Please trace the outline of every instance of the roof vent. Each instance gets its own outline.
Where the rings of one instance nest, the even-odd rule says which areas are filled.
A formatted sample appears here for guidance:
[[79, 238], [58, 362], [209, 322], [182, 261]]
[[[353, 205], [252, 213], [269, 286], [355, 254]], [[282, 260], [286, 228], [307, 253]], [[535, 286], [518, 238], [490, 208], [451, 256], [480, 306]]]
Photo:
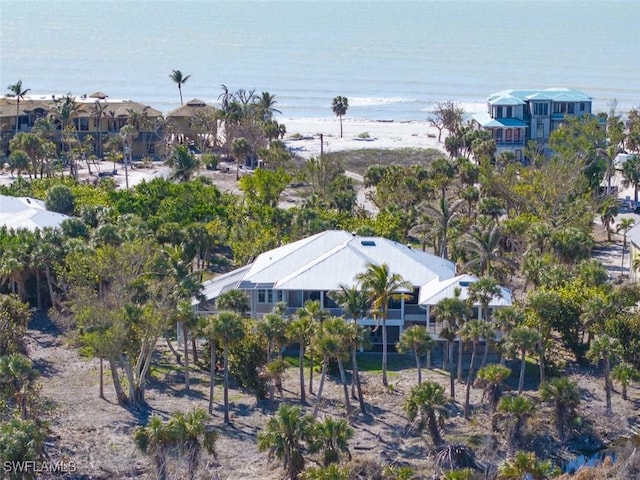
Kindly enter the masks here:
[[360, 242], [362, 246], [370, 246], [368, 247], [374, 246], [376, 245], [374, 241], [372, 240], [361, 240], [361, 242]]

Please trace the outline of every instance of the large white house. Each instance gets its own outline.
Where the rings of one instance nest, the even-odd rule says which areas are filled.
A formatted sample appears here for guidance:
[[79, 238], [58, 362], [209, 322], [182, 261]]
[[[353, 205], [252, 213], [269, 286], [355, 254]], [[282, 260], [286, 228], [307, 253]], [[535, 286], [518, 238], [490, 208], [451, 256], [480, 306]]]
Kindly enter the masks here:
[[541, 145], [545, 145], [548, 141], [551, 133], [569, 116], [591, 115], [592, 98], [580, 91], [563, 88], [549, 88], [542, 90], [507, 90], [491, 94], [487, 101], [487, 111], [474, 115], [473, 120], [478, 128], [490, 131], [495, 142], [498, 154], [507, 151], [514, 153], [517, 160], [522, 161], [524, 148], [528, 141], [535, 141]]
[[70, 218], [69, 216], [47, 210], [43, 201], [28, 197], [16, 197], [0, 195], [0, 227], [4, 226], [9, 230], [17, 230], [24, 229], [32, 231], [59, 227], [63, 221]]
[[[343, 231], [326, 231], [258, 255], [253, 263], [204, 283], [203, 293], [205, 300], [197, 305], [199, 312], [205, 314], [215, 312], [214, 300], [229, 290], [238, 289], [246, 292], [250, 300], [250, 313], [252, 317], [259, 318], [272, 311], [277, 302], [284, 302], [287, 314], [292, 315], [308, 300], [318, 300], [322, 306], [334, 315], [342, 315], [344, 311], [327, 295], [332, 291], [339, 290], [341, 285], [353, 286], [357, 275], [366, 271], [367, 264], [388, 264], [391, 272], [399, 274], [414, 287], [410, 299], [393, 301], [389, 305], [387, 325], [389, 344], [395, 343], [404, 328], [414, 324], [427, 325], [429, 303], [432, 296], [425, 297], [423, 302], [421, 290], [432, 287], [444, 281], [456, 279], [455, 264], [439, 257], [381, 237], [362, 237]], [[363, 325], [375, 326], [376, 322], [372, 317], [360, 320]], [[373, 343], [380, 342], [379, 331], [374, 334]], [[505, 301], [511, 302], [510, 294], [505, 296]], [[464, 278], [472, 282], [475, 277]]]

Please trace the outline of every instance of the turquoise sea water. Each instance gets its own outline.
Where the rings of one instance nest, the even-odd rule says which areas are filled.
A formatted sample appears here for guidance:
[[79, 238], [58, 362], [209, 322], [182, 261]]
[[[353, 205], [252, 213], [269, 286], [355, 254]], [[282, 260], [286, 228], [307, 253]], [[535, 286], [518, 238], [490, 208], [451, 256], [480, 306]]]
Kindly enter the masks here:
[[350, 98], [348, 116], [374, 119], [423, 120], [435, 101], [452, 100], [462, 103], [467, 111], [478, 111], [490, 93], [509, 88], [569, 87], [579, 89], [594, 97], [595, 110], [607, 110], [609, 101], [617, 99], [620, 112], [640, 104], [640, 0], [525, 0], [301, 1], [143, 0], [0, 0], [0, 85], [3, 89], [19, 80], [34, 93], [87, 94], [99, 90], [115, 98], [128, 98], [145, 103], [165, 112], [179, 105], [177, 86], [167, 77], [174, 68], [192, 76], [183, 87], [185, 99], [197, 98], [215, 103], [224, 83], [232, 90], [249, 89], [274, 93], [284, 117], [329, 117], [331, 99], [339, 94]]

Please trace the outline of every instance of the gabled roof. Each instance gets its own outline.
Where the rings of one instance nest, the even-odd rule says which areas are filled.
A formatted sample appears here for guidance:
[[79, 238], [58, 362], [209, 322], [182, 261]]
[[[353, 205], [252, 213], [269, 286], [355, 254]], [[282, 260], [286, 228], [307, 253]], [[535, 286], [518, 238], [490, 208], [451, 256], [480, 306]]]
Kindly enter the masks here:
[[[468, 296], [469, 285], [479, 280], [475, 275], [464, 274], [451, 278], [442, 280], [434, 279], [421, 287], [418, 301], [420, 305], [429, 306], [435, 305], [441, 300], [445, 298], [454, 298], [456, 288], [460, 288], [460, 300], [466, 300]], [[488, 307], [502, 307], [512, 305], [512, 298], [510, 290], [504, 287], [500, 286], [501, 297], [493, 297]], [[476, 303], [473, 305], [480, 305]]]
[[[337, 290], [341, 284], [354, 285], [356, 275], [364, 272], [368, 263], [380, 264], [387, 263], [392, 273], [397, 273], [415, 286], [420, 286], [436, 278], [449, 278], [455, 275], [455, 266], [452, 262], [381, 237], [360, 237], [344, 231], [331, 230], [323, 232], [261, 254], [252, 264], [246, 267], [236, 287], [247, 290], [259, 288], [285, 290]], [[205, 283], [205, 290], [209, 287]], [[207, 295], [209, 299], [214, 297]]]
[[26, 229], [32, 231], [49, 227], [53, 228], [58, 227], [63, 221], [70, 218], [66, 215], [46, 210], [44, 202], [33, 198], [25, 197], [15, 197], [0, 195], [0, 226], [4, 226], [9, 229]]

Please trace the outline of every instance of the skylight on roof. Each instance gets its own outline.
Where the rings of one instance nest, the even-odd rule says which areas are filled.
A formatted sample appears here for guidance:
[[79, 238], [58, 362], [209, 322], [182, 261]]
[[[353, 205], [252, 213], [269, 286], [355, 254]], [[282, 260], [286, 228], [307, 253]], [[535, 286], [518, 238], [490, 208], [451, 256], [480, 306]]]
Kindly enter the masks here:
[[376, 246], [375, 241], [371, 240], [361, 240], [361, 242], [360, 242], [362, 246]]

